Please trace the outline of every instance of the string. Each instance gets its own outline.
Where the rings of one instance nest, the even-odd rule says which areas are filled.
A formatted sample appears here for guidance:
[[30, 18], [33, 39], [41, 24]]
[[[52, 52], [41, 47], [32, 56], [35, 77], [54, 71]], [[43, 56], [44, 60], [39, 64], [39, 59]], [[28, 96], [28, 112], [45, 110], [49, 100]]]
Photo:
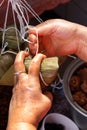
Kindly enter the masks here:
[[[6, 12], [4, 25], [2, 39], [2, 54], [4, 53], [5, 49], [3, 49], [5, 42], [4, 44], [5, 40], [5, 37], [7, 22], [9, 7], [11, 3], [12, 8], [12, 12], [14, 24], [14, 26], [16, 33], [16, 37], [17, 41], [18, 49], [20, 52], [20, 48], [18, 36], [17, 25], [15, 13], [17, 16], [17, 18], [19, 22], [20, 28], [20, 35], [22, 39], [23, 37], [23, 40], [28, 42], [31, 43], [31, 42], [26, 39], [25, 36], [27, 32], [26, 33], [26, 29], [27, 28], [28, 31], [29, 27], [29, 19], [28, 12], [30, 12], [40, 23], [44, 21], [39, 17], [39, 16], [32, 8], [27, 2], [28, 1], [22, 0], [14, 0], [16, 1], [12, 0], [7, 0], [7, 7]], [[38, 52], [39, 45], [37, 44], [37, 46], [36, 55]], [[3, 0], [0, 4], [1, 7], [5, 1]], [[39, 37], [38, 36], [37, 30], [36, 32], [36, 37]], [[38, 38], [37, 38], [37, 42], [38, 43]], [[25, 25], [27, 27], [25, 29]], [[26, 18], [25, 16], [26, 13]], [[9, 28], [10, 30], [10, 27]]]
[[41, 72], [39, 73], [40, 75], [41, 80], [45, 86], [49, 86], [48, 85], [44, 80]]
[[12, 5], [12, 10], [14, 22], [15, 29], [16, 31], [15, 30], [16, 34], [16, 36], [18, 48], [19, 52], [20, 50], [20, 48], [19, 43], [17, 29], [18, 31], [16, 23], [15, 14], [13, 8], [14, 5]]
[[77, 57], [72, 55], [68, 55], [68, 57], [70, 57], [74, 59], [77, 59]]
[[7, 6], [5, 18], [4, 26], [2, 38], [2, 47], [3, 49], [5, 38], [5, 32], [7, 21], [8, 14], [9, 6], [9, 2], [8, 0]]
[[[17, 3], [16, 6], [16, 10], [15, 11], [17, 14], [18, 20], [19, 18], [20, 30], [20, 31], [22, 35], [25, 31], [24, 25], [25, 26], [28, 26], [28, 23], [25, 17], [24, 16], [23, 11], [21, 11], [20, 7]], [[24, 24], [25, 21], [25, 25]], [[21, 16], [22, 16], [22, 17], [21, 18]]]
[[[20, 51], [20, 47], [19, 43], [18, 34], [20, 35], [23, 40], [29, 42], [27, 43], [32, 44], [32, 42], [31, 42], [25, 38], [26, 33], [27, 34], [30, 27], [29, 24], [29, 18], [28, 13], [30, 12], [36, 19], [39, 23], [43, 22], [43, 21], [39, 16], [32, 8], [27, 2], [26, 0], [8, 0], [7, 3], [7, 7], [6, 12], [4, 25], [2, 39], [2, 47], [1, 54], [10, 53], [16, 54], [18, 53], [8, 50], [6, 50], [6, 48], [8, 45], [7, 41], [6, 43], [4, 43], [5, 41], [5, 36], [6, 30], [7, 32], [9, 28], [10, 29], [13, 27], [6, 28], [7, 24], [8, 13], [10, 4], [11, 4], [12, 8], [12, 12], [14, 24], [14, 27], [16, 34], [17, 43], [18, 47], [18, 51]], [[36, 54], [38, 53], [39, 45], [38, 36], [38, 32], [36, 28], [34, 26], [34, 28], [36, 32], [36, 39], [37, 37], [36, 42], [37, 45]], [[18, 31], [17, 26], [16, 18], [15, 13], [17, 16], [17, 18], [19, 22], [20, 27], [20, 31]], [[43, 78], [41, 72], [40, 75], [41, 79], [46, 86], [48, 86], [47, 82], [46, 84]], [[4, 0], [0, 3], [0, 7], [2, 6], [5, 1]], [[27, 19], [25, 16], [26, 13]], [[28, 49], [25, 50], [29, 51]]]
[[5, 0], [2, 0], [1, 4], [0, 2], [0, 7], [3, 5], [4, 1]]
[[36, 44], [37, 42], [36, 54], [38, 54], [39, 46], [39, 44], [38, 33], [37, 29], [34, 27], [34, 28], [36, 32]]
[[[17, 14], [17, 17], [19, 21], [19, 24], [20, 24], [20, 32], [23, 33], [25, 32], [24, 27], [25, 26], [23, 22], [23, 18], [21, 17], [23, 14], [20, 14], [20, 12], [18, 11], [20, 10], [19, 7], [17, 8], [17, 4], [14, 5], [14, 8], [13, 8], [16, 14]], [[19, 10], [18, 10], [19, 9]]]
[[[43, 20], [39, 17], [39, 15], [33, 10], [32, 7], [27, 3], [27, 1], [24, 0], [20, 0], [20, 1], [23, 5], [35, 17], [39, 23], [43, 22]], [[22, 2], [22, 1], [24, 1]], [[23, 3], [23, 2], [25, 2]]]
[[[1, 55], [8, 53], [11, 53], [16, 55], [17, 53], [13, 51], [9, 50], [5, 50], [8, 45], [8, 42], [5, 42], [3, 47], [1, 51]], [[15, 33], [16, 31], [17, 33], [19, 36], [20, 38], [21, 36], [20, 31], [16, 28], [15, 27], [12, 27], [8, 28], [4, 30], [5, 32], [5, 33], [11, 29], [15, 29]], [[0, 29], [3, 33], [3, 30], [4, 29], [0, 28]]]

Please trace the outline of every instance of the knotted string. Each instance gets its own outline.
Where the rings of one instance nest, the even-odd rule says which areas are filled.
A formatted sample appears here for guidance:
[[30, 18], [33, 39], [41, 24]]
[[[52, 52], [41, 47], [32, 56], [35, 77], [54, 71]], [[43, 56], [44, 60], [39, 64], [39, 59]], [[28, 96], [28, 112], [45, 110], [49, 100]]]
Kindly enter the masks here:
[[[20, 48], [18, 36], [20, 34], [20, 36], [23, 40], [28, 42], [29, 43], [31, 42], [26, 39], [28, 38], [25, 38], [25, 34], [27, 33], [26, 30], [29, 30], [30, 26], [29, 25], [29, 15], [27, 14], [31, 13], [32, 15], [33, 16], [34, 16], [39, 23], [43, 22], [43, 21], [39, 16], [33, 9], [26, 0], [7, 0], [7, 5], [5, 19], [4, 26], [2, 30], [3, 30], [2, 41], [2, 49], [1, 53], [2, 55], [5, 51], [5, 47], [4, 49], [5, 43], [5, 34], [7, 29], [8, 15], [9, 9], [11, 4], [12, 9], [12, 13], [14, 26], [16, 34], [17, 43], [18, 49], [19, 52], [20, 50]], [[4, 0], [0, 3], [0, 7], [4, 5], [3, 4], [5, 3], [5, 0]], [[17, 25], [17, 21], [18, 19], [20, 30], [20, 31], [18, 30]], [[36, 29], [35, 28], [36, 32], [37, 42], [38, 43], [38, 34]], [[38, 53], [38, 44], [37, 47], [36, 54]], [[11, 27], [8, 28], [11, 29]], [[10, 53], [12, 52], [13, 53], [11, 50]], [[17, 15], [17, 20], [16, 18]], [[19, 31], [19, 34], [18, 33]]]
[[[8, 32], [8, 30], [13, 28], [15, 29], [17, 42], [18, 49], [20, 52], [20, 48], [18, 35], [25, 41], [26, 41], [30, 44], [31, 44], [33, 43], [26, 38], [25, 37], [28, 32], [29, 34], [29, 30], [31, 26], [29, 24], [29, 15], [27, 14], [31, 13], [32, 15], [33, 16], [34, 16], [39, 23], [43, 22], [43, 21], [39, 16], [32, 8], [26, 0], [7, 0], [7, 5], [5, 17], [4, 27], [1, 29], [3, 33], [2, 36], [2, 46], [1, 55], [7, 53], [7, 52], [9, 53], [16, 54], [18, 53], [8, 50], [6, 50], [6, 48], [8, 45], [7, 41], [6, 43], [5, 40], [5, 35], [7, 30]], [[12, 9], [12, 13], [13, 17], [14, 27], [7, 27], [8, 18], [8, 14], [10, 6], [11, 4]], [[36, 54], [38, 53], [39, 45], [38, 36], [38, 32], [36, 28], [34, 26], [33, 29], [34, 27], [36, 34], [36, 36], [37, 40], [36, 38], [37, 45]], [[48, 86], [47, 83], [46, 84], [42, 76], [41, 71], [40, 73], [40, 77], [44, 85]], [[4, 0], [0, 3], [0, 7], [3, 6], [4, 2], [6, 1]], [[17, 21], [18, 20], [19, 23], [20, 31], [18, 30], [17, 25]], [[25, 50], [29, 51], [29, 49], [27, 49]], [[16, 15], [17, 16], [17, 20], [16, 19]]]

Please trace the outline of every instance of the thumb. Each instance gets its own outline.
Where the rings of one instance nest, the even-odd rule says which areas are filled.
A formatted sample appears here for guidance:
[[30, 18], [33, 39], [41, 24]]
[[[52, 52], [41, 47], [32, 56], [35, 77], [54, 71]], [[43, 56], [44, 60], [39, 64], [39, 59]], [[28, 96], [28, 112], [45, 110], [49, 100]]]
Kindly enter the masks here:
[[[55, 21], [53, 20], [48, 20], [40, 24], [38, 24], [38, 25], [34, 27], [29, 29], [29, 34], [34, 34], [35, 36], [37, 32], [38, 36], [43, 36], [50, 35], [51, 34], [53, 29], [54, 29], [55, 25]], [[54, 23], [54, 24], [53, 25], [53, 23]]]
[[52, 105], [53, 97], [52, 93], [47, 91], [47, 92], [44, 93], [44, 95], [48, 98], [49, 102], [49, 106], [51, 107]]

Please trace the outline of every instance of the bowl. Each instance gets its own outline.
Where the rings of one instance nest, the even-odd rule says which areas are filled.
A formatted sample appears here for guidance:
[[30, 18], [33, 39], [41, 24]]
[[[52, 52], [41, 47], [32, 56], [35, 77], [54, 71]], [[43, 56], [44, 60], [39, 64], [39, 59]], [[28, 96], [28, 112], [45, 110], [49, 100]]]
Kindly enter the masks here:
[[45, 130], [45, 127], [46, 123], [52, 124], [52, 123], [60, 125], [58, 124], [61, 124], [64, 128], [64, 130], [79, 130], [79, 129], [73, 121], [67, 117], [61, 114], [57, 113], [51, 113], [47, 115], [43, 120], [42, 125], [40, 129], [41, 130]]
[[63, 88], [65, 96], [68, 101], [70, 105], [72, 116], [73, 119], [77, 126], [82, 130], [87, 130], [87, 111], [86, 111], [82, 108], [76, 103], [75, 102], [73, 99], [70, 88], [70, 87], [69, 83], [70, 85], [70, 80], [72, 76], [76, 71], [76, 70], [82, 66], [82, 64], [83, 66], [85, 62], [78, 58], [74, 59], [76, 60], [71, 61], [71, 62], [67, 68], [66, 69], [63, 75]]

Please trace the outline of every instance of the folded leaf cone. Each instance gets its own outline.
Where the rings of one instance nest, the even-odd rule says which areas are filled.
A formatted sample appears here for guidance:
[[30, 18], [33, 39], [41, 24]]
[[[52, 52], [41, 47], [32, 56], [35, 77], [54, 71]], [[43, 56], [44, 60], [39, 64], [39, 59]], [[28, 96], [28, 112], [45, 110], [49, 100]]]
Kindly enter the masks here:
[[[22, 46], [20, 45], [24, 42], [20, 35], [21, 34], [17, 31], [19, 30], [17, 30], [13, 27], [9, 27], [5, 32], [4, 39], [4, 43], [8, 43], [8, 44], [7, 48], [10, 49], [18, 51], [18, 46]], [[3, 33], [4, 32], [0, 31], [0, 42], [2, 42]]]
[[[46, 58], [42, 61], [40, 69], [40, 79], [42, 87], [48, 86], [50, 84], [55, 80], [58, 74], [58, 67], [59, 69], [58, 61], [58, 57], [52, 57], [50, 58]], [[25, 62], [26, 71], [28, 71], [28, 68], [32, 60], [33, 59], [27, 58], [26, 57]]]
[[[40, 80], [41, 83], [42, 89], [53, 82], [56, 78], [58, 74], [58, 67], [59, 69], [58, 61], [58, 57], [53, 57], [51, 58], [46, 58], [42, 61], [40, 69], [40, 75], [41, 73]], [[14, 81], [13, 78], [14, 80], [13, 72], [14, 74], [13, 66], [11, 66], [8, 70], [2, 77], [0, 80], [0, 85], [5, 85], [10, 86], [14, 85]], [[28, 69], [32, 60], [31, 58], [27, 57], [24, 62], [26, 70], [27, 73], [28, 71]]]
[[[0, 56], [0, 80], [3, 76], [8, 70], [13, 63], [14, 63], [15, 55], [7, 53]], [[9, 75], [8, 74], [8, 76], [9, 76]]]

